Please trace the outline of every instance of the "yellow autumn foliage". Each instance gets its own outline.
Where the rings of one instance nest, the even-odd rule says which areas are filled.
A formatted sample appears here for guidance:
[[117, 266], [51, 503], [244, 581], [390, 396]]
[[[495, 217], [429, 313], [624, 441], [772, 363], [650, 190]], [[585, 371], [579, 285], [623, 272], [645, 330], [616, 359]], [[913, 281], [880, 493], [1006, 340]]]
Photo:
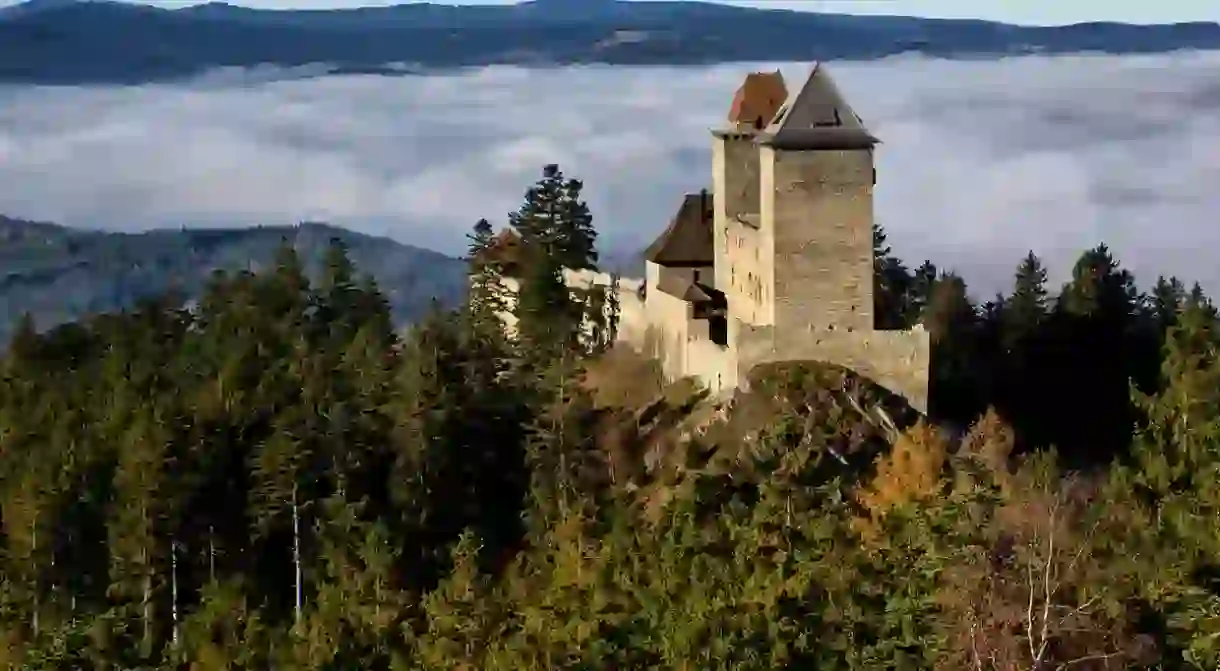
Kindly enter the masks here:
[[944, 480], [945, 463], [948, 457], [948, 439], [941, 430], [922, 421], [898, 434], [890, 451], [877, 460], [875, 476], [857, 492], [856, 499], [868, 512], [868, 519], [857, 520], [857, 530], [868, 535], [888, 512], [896, 507], [927, 499], [939, 491]]

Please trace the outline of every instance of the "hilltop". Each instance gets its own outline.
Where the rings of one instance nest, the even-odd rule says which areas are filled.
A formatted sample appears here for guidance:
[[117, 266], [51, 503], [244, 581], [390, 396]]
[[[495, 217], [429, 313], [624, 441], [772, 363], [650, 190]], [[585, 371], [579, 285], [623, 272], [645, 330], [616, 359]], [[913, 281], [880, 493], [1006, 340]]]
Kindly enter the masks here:
[[1141, 53], [1220, 48], [1220, 26], [1211, 22], [1147, 26], [1100, 22], [1058, 27], [1028, 27], [975, 20], [949, 20], [891, 16], [861, 16], [744, 8], [699, 2], [648, 2], [545, 0], [493, 6], [418, 3], [337, 10], [263, 10], [216, 2], [169, 9], [103, 0], [35, 0], [0, 10], [0, 81], [27, 83], [135, 83], [189, 77], [217, 67], [314, 66], [320, 71], [398, 74], [494, 64], [543, 66], [583, 63], [670, 65], [752, 61], [798, 61], [878, 58], [909, 52], [945, 57], [996, 57], [1013, 54], [1086, 52]]
[[314, 273], [323, 251], [333, 237], [345, 242], [354, 261], [377, 282], [389, 302], [394, 318], [400, 325], [419, 319], [435, 300], [446, 306], [460, 302], [465, 290], [465, 263], [458, 259], [384, 238], [365, 235], [329, 225], [309, 223], [295, 227], [153, 230], [137, 234], [74, 229], [50, 223], [32, 222], [0, 216], [0, 331], [0, 342], [7, 342], [18, 315], [29, 311], [39, 327], [48, 327], [95, 313], [111, 312], [131, 306], [139, 298], [156, 296], [174, 287], [188, 298], [198, 297], [213, 271], [267, 268], [282, 240], [289, 239]]

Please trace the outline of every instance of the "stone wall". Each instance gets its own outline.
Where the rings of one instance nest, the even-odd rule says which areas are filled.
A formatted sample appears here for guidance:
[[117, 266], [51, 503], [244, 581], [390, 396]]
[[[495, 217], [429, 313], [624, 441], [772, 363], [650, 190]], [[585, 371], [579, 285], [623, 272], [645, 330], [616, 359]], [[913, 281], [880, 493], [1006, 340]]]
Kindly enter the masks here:
[[687, 368], [687, 344], [692, 336], [688, 327], [690, 323], [690, 305], [678, 298], [657, 290], [650, 284], [645, 307], [648, 320], [643, 341], [639, 344], [627, 335], [619, 339], [641, 350], [644, 354], [657, 360], [666, 379], [671, 380], [682, 376]]
[[926, 413], [928, 405], [930, 362], [930, 340], [928, 332], [920, 326], [908, 331], [840, 330], [777, 331], [771, 327], [751, 327], [743, 326], [737, 342], [738, 364], [738, 378], [744, 382], [749, 371], [758, 365], [784, 361], [819, 361], [846, 367], [903, 397], [917, 410]]
[[715, 285], [726, 297], [731, 314], [749, 323], [762, 324], [770, 323], [771, 309], [770, 244], [762, 227], [760, 209], [764, 185], [760, 180], [760, 160], [758, 146], [750, 135], [722, 134], [716, 136], [713, 166], [715, 195], [714, 225]]
[[716, 133], [713, 145], [713, 191], [715, 198], [713, 205], [717, 218], [733, 219], [742, 215], [756, 215], [759, 210], [759, 156], [758, 149], [751, 135], [730, 133]]
[[[639, 293], [644, 280], [632, 278], [618, 278], [617, 291], [619, 307], [618, 340], [643, 344], [647, 332], [648, 322], [644, 301], [640, 299]], [[578, 270], [564, 269], [565, 284], [571, 289], [587, 289], [594, 286], [609, 287], [616, 280], [611, 274], [587, 270]], [[499, 315], [509, 333], [515, 332], [517, 319], [511, 307], [520, 288], [519, 281], [514, 278], [503, 278], [503, 284], [506, 291], [509, 309]]]
[[725, 295], [731, 314], [749, 323], [764, 323], [769, 311], [764, 308], [769, 302], [766, 290], [765, 271], [769, 265], [763, 252], [763, 242], [761, 232], [750, 225], [731, 219], [720, 228], [721, 235], [725, 240], [723, 256], [717, 257], [717, 265], [725, 270], [717, 275], [724, 276], [724, 283], [716, 285]]
[[775, 325], [779, 329], [803, 331], [810, 327], [867, 330], [873, 327], [873, 263], [872, 256], [873, 190], [873, 163], [871, 150], [835, 151], [782, 151], [761, 147], [763, 181], [772, 185], [763, 192], [764, 226], [773, 226]]

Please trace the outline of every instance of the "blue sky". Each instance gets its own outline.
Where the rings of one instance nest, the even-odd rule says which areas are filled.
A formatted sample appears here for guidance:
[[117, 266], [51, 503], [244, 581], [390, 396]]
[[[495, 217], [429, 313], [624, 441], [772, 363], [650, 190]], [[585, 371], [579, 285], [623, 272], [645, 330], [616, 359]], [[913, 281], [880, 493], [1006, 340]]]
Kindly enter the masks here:
[[[726, 4], [862, 14], [877, 13], [935, 17], [982, 18], [1023, 24], [1052, 25], [1087, 21], [1108, 20], [1138, 23], [1162, 23], [1184, 21], [1220, 21], [1220, 0], [1165, 0], [1158, 2], [1131, 0], [1104, 3], [1100, 0], [720, 0]], [[311, 8], [395, 4], [409, 0], [229, 0], [235, 4], [257, 7], [278, 8], [296, 7]], [[447, 4], [510, 4], [516, 0], [433, 0]], [[151, 4], [170, 6], [193, 4], [203, 0], [153, 0]], [[0, 0], [0, 5], [13, 4], [19, 0]]]

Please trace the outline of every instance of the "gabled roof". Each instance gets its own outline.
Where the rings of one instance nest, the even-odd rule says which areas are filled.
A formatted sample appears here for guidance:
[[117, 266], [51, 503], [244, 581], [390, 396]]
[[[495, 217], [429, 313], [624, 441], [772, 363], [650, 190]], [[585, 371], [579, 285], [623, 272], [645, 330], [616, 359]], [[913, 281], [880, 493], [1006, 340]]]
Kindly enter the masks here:
[[677, 213], [667, 228], [645, 251], [645, 259], [663, 266], [676, 267], [709, 266], [714, 264], [713, 226], [713, 195], [705, 191], [698, 194], [686, 194]]
[[774, 72], [757, 72], [749, 74], [734, 96], [728, 117], [729, 122], [733, 124], [752, 125], [760, 130], [770, 122], [779, 108], [788, 97], [788, 91], [782, 75], [778, 70]]
[[880, 142], [868, 132], [860, 118], [843, 97], [824, 65], [817, 63], [802, 87], [784, 103], [765, 130], [759, 141], [781, 149], [857, 149], [871, 147]]

